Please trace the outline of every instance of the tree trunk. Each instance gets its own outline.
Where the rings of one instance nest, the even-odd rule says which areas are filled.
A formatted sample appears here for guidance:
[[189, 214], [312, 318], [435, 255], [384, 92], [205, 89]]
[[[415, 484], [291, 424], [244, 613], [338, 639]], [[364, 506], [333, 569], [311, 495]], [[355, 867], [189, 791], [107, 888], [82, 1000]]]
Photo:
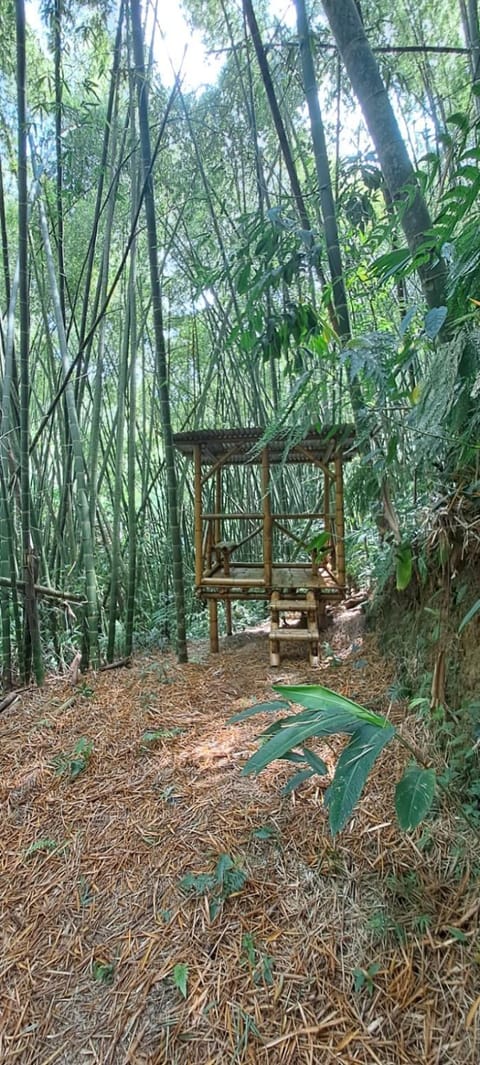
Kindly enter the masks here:
[[19, 269], [19, 314], [20, 336], [19, 345], [20, 367], [20, 470], [23, 567], [25, 586], [25, 634], [23, 664], [24, 679], [28, 681], [32, 665], [37, 683], [42, 684], [44, 676], [36, 597], [35, 593], [36, 563], [30, 521], [29, 407], [30, 395], [29, 360], [30, 325], [28, 279], [28, 219], [26, 76], [25, 8], [24, 0], [16, 0], [18, 148], [18, 247]]
[[324, 130], [320, 108], [318, 90], [312, 56], [310, 38], [310, 31], [307, 18], [305, 0], [295, 0], [297, 16], [297, 26], [305, 92], [309, 113], [314, 155], [327, 253], [329, 264], [335, 310], [339, 328], [339, 337], [345, 341], [350, 339], [351, 332], [335, 209]]
[[152, 172], [152, 158], [148, 112], [148, 100], [147, 83], [144, 60], [144, 46], [140, 12], [140, 0], [130, 0], [132, 27], [132, 39], [136, 74], [139, 126], [142, 156], [142, 168], [145, 185], [144, 199], [146, 220], [154, 328], [155, 351], [157, 360], [160, 415], [164, 447], [167, 484], [168, 516], [172, 558], [173, 579], [176, 614], [176, 648], [179, 661], [187, 661], [183, 569], [181, 549], [181, 539], [178, 514], [178, 499], [171, 417], [166, 353], [158, 256], [157, 230]]
[[[416, 177], [375, 58], [364, 31], [355, 0], [323, 0], [323, 5], [332, 31], [376, 149], [381, 167], [392, 198], [399, 207], [399, 216], [412, 256], [416, 254], [432, 227], [432, 221], [426, 204], [417, 182]], [[426, 263], [419, 265], [418, 270], [427, 304], [432, 308], [445, 304], [446, 265], [434, 255]]]

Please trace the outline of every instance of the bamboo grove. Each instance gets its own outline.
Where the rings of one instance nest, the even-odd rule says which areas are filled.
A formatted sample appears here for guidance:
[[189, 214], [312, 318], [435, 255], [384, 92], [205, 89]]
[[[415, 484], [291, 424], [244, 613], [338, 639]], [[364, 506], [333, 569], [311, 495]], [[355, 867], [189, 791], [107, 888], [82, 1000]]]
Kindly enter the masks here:
[[[185, 89], [188, 55], [164, 85], [157, 66], [165, 27], [160, 9], [131, 0], [100, 4], [50, 0], [42, 6], [42, 29], [29, 27], [23, 0], [2, 5], [0, 17], [0, 219], [2, 250], [0, 285], [0, 570], [2, 685], [68, 667], [77, 655], [94, 666], [130, 654], [135, 645], [173, 639], [180, 660], [186, 659], [186, 637], [200, 609], [192, 595], [192, 501], [185, 469], [173, 450], [172, 433], [188, 428], [254, 425], [300, 433], [311, 423], [354, 420], [362, 447], [350, 473], [351, 566], [355, 567], [355, 545], [368, 539], [380, 500], [405, 537], [416, 522], [416, 508], [452, 477], [475, 478], [479, 357], [477, 334], [479, 37], [477, 4], [402, 0], [393, 13], [384, 0], [286, 4], [288, 18], [274, 16], [266, 3], [232, 0], [186, 4], [186, 14], [219, 65], [215, 82]], [[228, 492], [248, 510], [248, 488], [239, 469], [232, 472]], [[310, 488], [288, 471], [279, 490], [293, 497]]]

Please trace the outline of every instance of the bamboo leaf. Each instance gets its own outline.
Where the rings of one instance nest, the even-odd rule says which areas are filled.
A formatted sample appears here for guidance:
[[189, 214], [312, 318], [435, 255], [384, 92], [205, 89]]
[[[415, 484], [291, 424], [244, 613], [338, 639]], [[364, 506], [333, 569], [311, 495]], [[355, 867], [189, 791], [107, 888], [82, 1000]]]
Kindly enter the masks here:
[[278, 710], [284, 710], [289, 708], [289, 703], [282, 700], [275, 700], [275, 701], [260, 703], [254, 705], [236, 714], [228, 720], [228, 724], [238, 723], [245, 720], [257, 714], [267, 712], [274, 712]]
[[329, 823], [333, 836], [343, 829], [361, 795], [369, 773], [379, 754], [395, 735], [396, 729], [390, 725], [381, 729], [366, 724], [353, 735], [347, 746], [342, 752], [338, 761], [333, 781], [329, 789]]
[[403, 830], [412, 830], [423, 820], [430, 809], [434, 798], [436, 782], [436, 775], [434, 769], [425, 769], [416, 765], [408, 767], [396, 788], [395, 797], [395, 805], [398, 821]]
[[292, 686], [274, 685], [274, 690], [286, 695], [290, 700], [313, 710], [332, 709], [337, 709], [352, 716], [356, 719], [378, 727], [385, 727], [389, 724], [385, 718], [370, 711], [344, 696], [320, 685], [306, 685]]
[[251, 757], [243, 768], [243, 775], [258, 773], [273, 761], [282, 757], [293, 749], [302, 746], [305, 740], [314, 736], [324, 736], [342, 732], [349, 734], [355, 732], [358, 726], [358, 720], [350, 714], [336, 710], [324, 711], [307, 721], [297, 724], [294, 717], [287, 719], [284, 727], [274, 735], [257, 751]]
[[476, 615], [480, 610], [480, 599], [478, 599], [463, 618], [458, 628], [458, 634], [460, 634], [463, 630]]
[[313, 771], [309, 769], [297, 773], [293, 775], [281, 790], [282, 796], [287, 796], [297, 789], [302, 783], [313, 776]]
[[180, 991], [181, 995], [185, 998], [187, 997], [188, 979], [189, 969], [187, 964], [183, 963], [179, 963], [175, 965], [173, 972], [173, 981], [176, 988]]
[[402, 591], [406, 589], [410, 583], [412, 577], [413, 565], [412, 551], [409, 544], [404, 544], [399, 546], [396, 552], [396, 587], [398, 591]]
[[305, 747], [303, 753], [305, 760], [318, 775], [323, 776], [328, 775], [328, 767], [324, 761], [312, 751]]
[[434, 339], [440, 331], [445, 321], [447, 314], [447, 307], [443, 306], [436, 308], [429, 310], [425, 317], [424, 324], [425, 332], [430, 339]]

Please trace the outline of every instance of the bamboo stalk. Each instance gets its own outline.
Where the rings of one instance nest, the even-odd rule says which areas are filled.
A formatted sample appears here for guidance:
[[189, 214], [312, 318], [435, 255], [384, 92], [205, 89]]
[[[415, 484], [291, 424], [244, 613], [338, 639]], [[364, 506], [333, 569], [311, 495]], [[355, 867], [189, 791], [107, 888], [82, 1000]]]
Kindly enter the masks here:
[[194, 533], [195, 559], [195, 585], [197, 589], [200, 585], [202, 580], [203, 565], [202, 538], [202, 487], [201, 464], [201, 446], [197, 443], [194, 447]]
[[335, 461], [335, 471], [336, 475], [335, 486], [336, 543], [336, 568], [339, 585], [345, 587], [345, 548], [344, 537], [345, 533], [344, 524], [343, 472], [342, 454], [336, 456]]
[[264, 570], [264, 578], [266, 586], [270, 586], [272, 579], [272, 523], [270, 487], [270, 474], [268, 448], [264, 448], [262, 452], [262, 475], [261, 479], [262, 491], [263, 521], [263, 548]]
[[217, 517], [215, 520], [214, 533], [215, 543], [219, 544], [222, 538], [222, 522], [221, 518], [222, 494], [221, 467], [218, 467], [215, 473], [215, 509], [217, 513]]
[[216, 597], [212, 597], [209, 601], [209, 615], [210, 637], [210, 649], [211, 653], [218, 653], [219, 649], [218, 626], [218, 602]]

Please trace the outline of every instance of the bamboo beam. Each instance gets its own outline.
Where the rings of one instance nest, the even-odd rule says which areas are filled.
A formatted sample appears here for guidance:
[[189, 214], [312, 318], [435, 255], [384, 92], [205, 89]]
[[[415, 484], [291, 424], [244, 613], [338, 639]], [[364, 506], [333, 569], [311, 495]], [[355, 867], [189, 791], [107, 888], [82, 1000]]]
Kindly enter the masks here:
[[261, 473], [262, 495], [263, 521], [263, 545], [264, 577], [265, 585], [270, 586], [272, 579], [272, 529], [273, 527], [271, 509], [270, 482], [270, 474], [268, 448], [264, 448], [262, 452], [262, 464]]
[[[258, 520], [263, 518], [263, 512], [241, 512], [223, 513], [215, 511], [216, 512], [202, 512], [202, 521], [220, 519], [242, 520], [240, 519]], [[272, 513], [272, 519], [295, 520], [310, 520], [317, 519], [324, 520], [325, 515], [322, 512], [317, 511], [313, 512], [286, 513]]]
[[214, 520], [214, 521], [220, 518], [231, 520], [237, 519], [260, 520], [263, 518], [263, 511], [261, 512], [250, 513], [238, 512], [221, 514], [217, 512], [206, 512], [202, 513], [202, 521]]
[[195, 584], [197, 588], [201, 585], [203, 566], [202, 537], [202, 488], [201, 465], [201, 446], [197, 443], [194, 447], [194, 532], [195, 554]]
[[228, 450], [225, 454], [218, 458], [216, 462], [211, 466], [201, 479], [202, 487], [211, 477], [211, 476], [224, 466], [229, 458], [235, 454], [237, 450], [237, 445]]
[[323, 470], [324, 474], [328, 474], [334, 480], [334, 476], [326, 463], [316, 457], [313, 452], [299, 444], [291, 449], [303, 455], [304, 455], [306, 460], [310, 463], [317, 466]]
[[345, 543], [343, 481], [343, 470], [342, 455], [337, 455], [335, 459], [335, 506], [336, 528], [336, 569], [339, 585], [344, 588], [346, 582], [345, 565]]

